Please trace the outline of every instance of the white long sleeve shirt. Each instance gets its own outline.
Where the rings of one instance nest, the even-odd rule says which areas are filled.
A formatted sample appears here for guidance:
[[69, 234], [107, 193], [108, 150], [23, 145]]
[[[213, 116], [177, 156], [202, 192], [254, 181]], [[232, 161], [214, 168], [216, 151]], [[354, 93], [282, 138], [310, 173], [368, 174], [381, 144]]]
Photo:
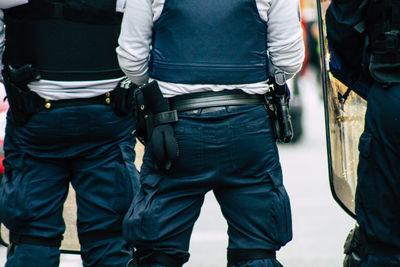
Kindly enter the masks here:
[[[287, 79], [291, 78], [294, 74], [300, 70], [304, 57], [304, 50], [303, 37], [300, 19], [299, 0], [255, 0], [260, 16], [267, 24], [267, 44], [270, 62], [270, 74], [277, 72], [284, 72]], [[148, 81], [148, 62], [151, 46], [152, 30], [153, 24], [160, 16], [162, 12], [165, 0], [127, 0], [117, 51], [119, 63], [121, 68], [132, 81], [137, 84], [142, 84]], [[200, 85], [178, 84], [159, 81], [159, 85], [162, 92], [165, 97], [171, 97], [182, 94], [205, 91], [218, 91], [228, 89], [241, 89], [250, 94], [262, 94], [266, 92], [266, 85], [267, 81], [249, 84], [227, 85], [204, 84]]]
[[[45, 80], [43, 79], [29, 83], [28, 86], [31, 90], [39, 94], [41, 97], [52, 100], [84, 98], [94, 97], [105, 93], [115, 88], [120, 78], [115, 79], [90, 81], [59, 81]], [[21, 5], [28, 3], [28, 0], [0, 0], [0, 9], [5, 9]], [[3, 16], [0, 16], [0, 60], [4, 49], [4, 37], [5, 39], [4, 29]], [[116, 5], [116, 12], [123, 12], [125, 8], [125, 4], [127, 0], [117, 0]], [[54, 49], [58, 49], [56, 46]]]

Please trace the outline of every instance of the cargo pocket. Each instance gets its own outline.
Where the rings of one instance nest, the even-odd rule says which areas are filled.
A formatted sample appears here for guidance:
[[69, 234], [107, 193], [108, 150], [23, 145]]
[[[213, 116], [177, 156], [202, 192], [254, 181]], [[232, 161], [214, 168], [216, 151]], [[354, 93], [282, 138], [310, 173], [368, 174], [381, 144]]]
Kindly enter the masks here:
[[130, 143], [122, 143], [119, 145], [124, 163], [125, 167], [125, 177], [129, 177], [128, 182], [130, 183], [126, 185], [133, 189], [132, 190], [133, 194], [132, 193], [129, 197], [129, 203], [132, 202], [134, 194], [138, 192], [140, 186], [139, 185], [139, 174], [137, 169], [135, 165], [135, 159], [136, 155], [135, 148], [136, 141], [134, 144]]
[[376, 180], [375, 173], [377, 172], [376, 167], [376, 161], [373, 156], [373, 143], [372, 134], [365, 132], [363, 132], [360, 138], [359, 147], [360, 156], [359, 161], [357, 172], [358, 176], [357, 185], [357, 189], [360, 193], [356, 195], [358, 201], [359, 207], [363, 207], [365, 209], [369, 212], [374, 212], [377, 206], [380, 201], [376, 199], [376, 192], [377, 188], [379, 188]]
[[126, 215], [123, 222], [123, 227], [124, 237], [128, 240], [133, 243], [141, 244], [143, 242], [155, 240], [159, 238], [160, 229], [159, 224], [159, 206], [155, 200], [161, 178], [160, 175], [152, 174], [141, 177], [141, 183], [139, 192], [135, 196], [128, 213]]
[[358, 182], [360, 183], [363, 178], [370, 173], [371, 169], [375, 163], [373, 161], [371, 158], [372, 141], [372, 137], [369, 133], [363, 132], [360, 138], [359, 146], [358, 146], [360, 154], [360, 158], [358, 168]]
[[28, 221], [31, 216], [30, 202], [27, 198], [27, 186], [24, 180], [23, 166], [24, 160], [24, 154], [20, 153], [11, 153], [4, 159], [3, 163], [5, 168], [4, 176], [1, 183], [0, 194], [0, 221], [11, 230], [17, 230], [24, 222]]
[[115, 172], [113, 174], [111, 171], [109, 175], [114, 175], [109, 179], [114, 179], [113, 188], [103, 189], [108, 191], [112, 197], [108, 202], [111, 206], [114, 211], [122, 216], [127, 212], [131, 203], [133, 199], [134, 192], [133, 188], [134, 182], [135, 176], [138, 174], [135, 174], [136, 169], [134, 165], [134, 161], [135, 155], [134, 148], [133, 144], [127, 143], [122, 143], [118, 144], [119, 154], [117, 159], [112, 166]]
[[288, 242], [292, 239], [292, 224], [290, 202], [289, 197], [283, 185], [282, 181], [282, 177], [280, 173], [270, 173], [270, 176], [274, 185], [274, 188], [272, 194], [276, 194], [274, 195], [271, 209], [272, 213], [273, 223], [272, 229], [274, 229], [271, 234], [273, 239], [281, 246], [285, 245]]

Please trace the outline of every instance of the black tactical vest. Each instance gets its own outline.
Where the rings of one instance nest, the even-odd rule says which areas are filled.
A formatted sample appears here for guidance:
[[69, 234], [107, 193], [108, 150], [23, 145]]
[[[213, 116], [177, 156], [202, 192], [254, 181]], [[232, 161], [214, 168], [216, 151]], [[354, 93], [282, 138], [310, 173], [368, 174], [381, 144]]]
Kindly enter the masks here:
[[368, 62], [364, 65], [368, 66], [371, 76], [377, 81], [383, 83], [400, 83], [400, 0], [369, 0], [366, 15], [366, 26], [368, 38], [368, 49], [367, 47]]
[[266, 24], [259, 15], [255, 0], [184, 0], [166, 0], [160, 18], [154, 23], [153, 32], [151, 59], [149, 66], [150, 77], [167, 82], [191, 84], [243, 84], [264, 81], [268, 79], [267, 28]]
[[42, 79], [62, 81], [77, 81], [100, 80], [116, 78], [124, 76], [119, 67], [115, 50], [118, 44], [122, 14], [116, 12], [116, 0], [31, 0], [28, 4], [5, 10], [4, 18], [6, 27], [6, 46], [2, 63], [16, 66], [31, 64], [40, 71]]

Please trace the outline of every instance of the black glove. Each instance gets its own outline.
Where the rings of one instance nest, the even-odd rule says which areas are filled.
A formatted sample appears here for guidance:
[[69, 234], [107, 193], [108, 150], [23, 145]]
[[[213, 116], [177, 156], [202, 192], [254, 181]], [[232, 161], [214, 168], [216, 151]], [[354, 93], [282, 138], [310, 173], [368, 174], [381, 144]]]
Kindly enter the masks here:
[[175, 138], [172, 123], [179, 121], [175, 110], [170, 111], [168, 100], [164, 98], [158, 86], [157, 82], [154, 81], [141, 88], [145, 101], [146, 105], [151, 114], [147, 118], [147, 126], [146, 126], [150, 142], [148, 143], [154, 163], [156, 168], [165, 171], [169, 170], [177, 159], [179, 154], [179, 150], [177, 142]]
[[173, 127], [169, 124], [165, 124], [154, 127], [150, 142], [150, 147], [152, 155], [156, 168], [162, 170], [167, 171], [171, 168], [173, 163], [177, 160], [179, 154], [179, 150], [177, 142], [174, 135]]

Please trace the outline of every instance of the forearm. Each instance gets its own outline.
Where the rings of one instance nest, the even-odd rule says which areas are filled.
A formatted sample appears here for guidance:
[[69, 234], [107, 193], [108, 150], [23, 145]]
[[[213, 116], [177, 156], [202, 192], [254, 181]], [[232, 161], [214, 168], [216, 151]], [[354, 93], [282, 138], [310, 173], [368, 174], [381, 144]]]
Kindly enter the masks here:
[[0, 7], [1, 9], [5, 9], [13, 7], [24, 4], [28, 3], [28, 0], [0, 0]]
[[131, 0], [126, 2], [126, 7], [121, 27], [121, 33], [119, 37], [117, 51], [119, 63], [121, 68], [128, 77], [136, 84], [142, 84], [148, 81], [148, 60], [151, 42], [153, 19], [152, 4], [150, 0], [143, 1], [137, 0]]
[[303, 35], [300, 20], [299, 0], [286, 0], [288, 1], [273, 0], [268, 13], [268, 48], [270, 56], [270, 73], [272, 74], [277, 71], [283, 71], [286, 75], [286, 79], [291, 77], [300, 70], [304, 57], [304, 50]]

